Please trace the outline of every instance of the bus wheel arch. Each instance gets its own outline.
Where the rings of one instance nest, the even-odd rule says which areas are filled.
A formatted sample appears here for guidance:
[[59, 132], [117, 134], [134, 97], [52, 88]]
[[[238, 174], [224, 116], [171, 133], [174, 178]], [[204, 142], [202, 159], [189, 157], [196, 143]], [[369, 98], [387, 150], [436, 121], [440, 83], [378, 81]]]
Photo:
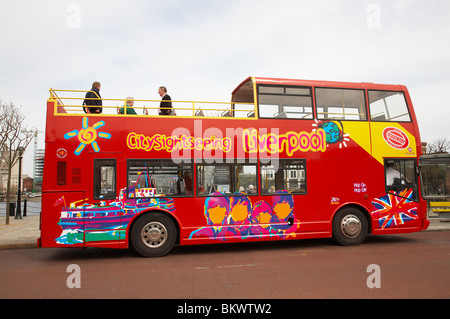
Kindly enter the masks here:
[[166, 212], [159, 210], [152, 210], [140, 214], [132, 223], [129, 228], [129, 246], [133, 248], [136, 252], [145, 257], [161, 257], [167, 255], [172, 250], [173, 246], [179, 242], [179, 225], [175, 218]]
[[346, 246], [360, 245], [371, 231], [371, 221], [370, 214], [362, 207], [358, 205], [347, 205], [340, 208], [334, 215], [332, 223], [332, 234], [334, 239], [340, 244]]

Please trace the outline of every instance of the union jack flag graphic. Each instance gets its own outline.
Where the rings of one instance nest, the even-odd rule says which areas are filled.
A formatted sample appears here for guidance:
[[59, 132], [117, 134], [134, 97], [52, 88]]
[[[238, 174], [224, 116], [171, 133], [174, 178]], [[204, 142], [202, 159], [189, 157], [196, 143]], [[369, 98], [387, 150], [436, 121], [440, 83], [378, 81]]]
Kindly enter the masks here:
[[394, 192], [386, 194], [386, 196], [379, 198], [375, 198], [372, 202], [372, 204], [375, 209], [371, 214], [374, 219], [378, 219], [380, 228], [382, 229], [400, 225], [402, 225], [406, 222], [418, 218], [417, 209], [419, 204], [413, 201], [413, 189], [406, 189], [398, 193]]

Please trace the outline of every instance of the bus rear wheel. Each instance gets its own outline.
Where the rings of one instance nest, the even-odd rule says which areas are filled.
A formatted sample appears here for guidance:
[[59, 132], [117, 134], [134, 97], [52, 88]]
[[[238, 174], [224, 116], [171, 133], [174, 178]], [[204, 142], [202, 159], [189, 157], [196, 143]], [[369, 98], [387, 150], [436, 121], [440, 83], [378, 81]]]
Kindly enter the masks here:
[[368, 222], [366, 217], [364, 213], [360, 210], [356, 208], [352, 207], [348, 207], [338, 211], [333, 220], [333, 238], [340, 244], [346, 246], [360, 245], [365, 239], [367, 235], [368, 231]]
[[177, 229], [171, 218], [161, 213], [149, 213], [140, 217], [133, 226], [131, 232], [131, 239], [133, 247], [139, 254], [145, 257], [160, 257], [169, 253], [175, 244], [177, 236]]

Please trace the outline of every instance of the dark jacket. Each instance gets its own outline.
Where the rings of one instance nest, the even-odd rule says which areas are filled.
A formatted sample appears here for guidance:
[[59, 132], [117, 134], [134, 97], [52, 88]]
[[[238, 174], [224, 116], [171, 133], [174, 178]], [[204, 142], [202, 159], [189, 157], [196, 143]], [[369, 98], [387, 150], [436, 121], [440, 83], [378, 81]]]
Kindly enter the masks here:
[[[90, 90], [94, 92], [87, 92], [85, 96], [85, 99], [83, 102], [83, 105], [89, 105], [98, 106], [96, 107], [88, 107], [90, 113], [102, 113], [102, 102], [101, 97], [98, 89], [94, 87]], [[86, 100], [89, 98], [100, 98], [99, 100]], [[87, 112], [86, 108], [83, 108], [85, 113], [87, 113]]]
[[172, 111], [171, 109], [161, 109], [164, 108], [172, 108], [172, 106], [171, 97], [167, 94], [162, 97], [162, 100], [168, 100], [171, 102], [161, 102], [160, 105], [160, 115], [169, 115], [173, 112]]

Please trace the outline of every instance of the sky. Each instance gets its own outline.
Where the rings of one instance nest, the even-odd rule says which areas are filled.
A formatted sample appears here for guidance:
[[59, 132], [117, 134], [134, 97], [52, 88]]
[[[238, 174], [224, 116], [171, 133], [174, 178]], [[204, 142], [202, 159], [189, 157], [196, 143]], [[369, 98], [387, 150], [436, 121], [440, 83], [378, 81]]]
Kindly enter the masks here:
[[[157, 90], [160, 85], [166, 86], [173, 100], [229, 101], [234, 88], [249, 76], [334, 81], [365, 82], [406, 85], [412, 98], [423, 141], [431, 142], [439, 138], [450, 138], [450, 102], [445, 97], [450, 91], [450, 0], [195, 0], [131, 0], [125, 1], [107, 0], [0, 0], [0, 100], [4, 103], [12, 102], [21, 108], [27, 129], [39, 129], [38, 148], [44, 148], [46, 102], [50, 88], [89, 90], [93, 81], [101, 81], [101, 97], [121, 99], [131, 95], [137, 99], [160, 99]], [[33, 142], [24, 153], [24, 173], [32, 176]]]

